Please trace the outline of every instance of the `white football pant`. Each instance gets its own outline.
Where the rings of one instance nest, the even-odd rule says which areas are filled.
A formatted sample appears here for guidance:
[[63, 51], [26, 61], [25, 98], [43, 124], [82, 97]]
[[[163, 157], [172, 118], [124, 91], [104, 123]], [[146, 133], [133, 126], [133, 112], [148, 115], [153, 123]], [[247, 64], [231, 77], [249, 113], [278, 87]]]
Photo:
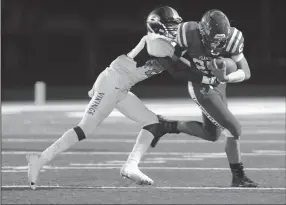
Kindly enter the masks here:
[[99, 75], [96, 81], [93, 86], [93, 90], [88, 93], [93, 96], [85, 110], [84, 115], [82, 119], [79, 124], [86, 136], [92, 133], [101, 123], [113, 110], [115, 108], [124, 115], [134, 121], [141, 124], [142, 127], [151, 124], [158, 123], [158, 119], [155, 113], [148, 109], [137, 96], [127, 90], [122, 88], [122, 80], [121, 75], [116, 71], [112, 69], [106, 69]]

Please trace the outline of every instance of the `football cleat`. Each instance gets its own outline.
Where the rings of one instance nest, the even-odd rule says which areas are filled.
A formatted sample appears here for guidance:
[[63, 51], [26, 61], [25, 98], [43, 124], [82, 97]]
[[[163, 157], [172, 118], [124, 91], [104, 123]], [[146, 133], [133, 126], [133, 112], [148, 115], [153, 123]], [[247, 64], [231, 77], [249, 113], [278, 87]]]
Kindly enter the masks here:
[[234, 187], [258, 187], [258, 184], [254, 182], [245, 175], [244, 168], [242, 163], [237, 163], [239, 164], [232, 164], [231, 166], [232, 176], [233, 174], [231, 186]]
[[233, 175], [232, 182], [231, 186], [234, 187], [258, 187], [259, 185], [250, 179], [246, 176], [245, 175], [240, 177], [235, 175]]
[[28, 181], [31, 188], [31, 189], [35, 190], [36, 188], [36, 183], [38, 176], [38, 175], [40, 171], [39, 160], [39, 156], [36, 154], [29, 154], [31, 155], [27, 155], [26, 157], [28, 161]]
[[134, 165], [124, 164], [120, 171], [120, 173], [121, 177], [129, 179], [135, 182], [136, 184], [141, 185], [151, 185], [155, 182], [153, 180], [139, 170], [138, 166]]

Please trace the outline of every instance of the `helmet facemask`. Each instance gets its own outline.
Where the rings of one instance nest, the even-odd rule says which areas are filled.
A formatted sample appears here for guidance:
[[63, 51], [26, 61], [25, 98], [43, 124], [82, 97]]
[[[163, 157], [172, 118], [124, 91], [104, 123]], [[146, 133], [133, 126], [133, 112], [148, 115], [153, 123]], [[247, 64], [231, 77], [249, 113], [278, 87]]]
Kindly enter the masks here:
[[175, 21], [171, 21], [166, 23], [165, 26], [166, 33], [166, 37], [174, 39], [176, 38], [177, 34], [178, 27], [179, 25], [182, 21], [182, 19], [176, 19]]
[[159, 16], [159, 14], [153, 13], [150, 14], [147, 19], [147, 30], [152, 33], [156, 33], [162, 35], [171, 40], [173, 40], [175, 39], [177, 34], [177, 30], [179, 25], [182, 21], [182, 19], [175, 10], [172, 9], [173, 16], [170, 16], [166, 18], [166, 16]]

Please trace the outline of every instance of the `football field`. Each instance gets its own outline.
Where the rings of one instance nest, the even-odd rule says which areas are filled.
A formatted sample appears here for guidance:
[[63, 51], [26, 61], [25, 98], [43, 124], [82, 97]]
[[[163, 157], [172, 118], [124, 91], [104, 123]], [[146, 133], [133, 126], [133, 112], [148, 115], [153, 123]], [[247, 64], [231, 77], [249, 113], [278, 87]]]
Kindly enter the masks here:
[[[140, 165], [142, 171], [155, 181], [153, 186], [140, 186], [120, 178], [119, 172], [135, 142], [140, 126], [122, 115], [115, 110], [100, 126], [94, 134], [59, 156], [53, 161], [45, 166], [40, 173], [37, 190], [33, 191], [28, 187], [26, 155], [33, 152], [40, 153], [57, 139], [68, 129], [76, 126], [88, 101], [72, 102], [50, 102], [42, 106], [35, 106], [30, 103], [2, 103], [2, 204], [144, 204], [285, 204], [286, 179], [285, 122], [285, 98], [238, 98], [229, 100], [229, 107], [241, 122], [244, 134], [241, 138], [242, 159], [246, 168], [246, 172], [249, 177], [260, 184], [260, 188], [230, 188], [231, 174], [224, 150], [224, 139], [220, 138], [218, 142], [207, 142], [194, 137], [183, 134], [166, 135], [159, 142], [156, 148], [150, 148], [148, 153], [144, 157]], [[201, 120], [201, 113], [191, 99], [181, 99], [177, 100], [142, 100], [153, 111], [170, 119], [191, 120]]]

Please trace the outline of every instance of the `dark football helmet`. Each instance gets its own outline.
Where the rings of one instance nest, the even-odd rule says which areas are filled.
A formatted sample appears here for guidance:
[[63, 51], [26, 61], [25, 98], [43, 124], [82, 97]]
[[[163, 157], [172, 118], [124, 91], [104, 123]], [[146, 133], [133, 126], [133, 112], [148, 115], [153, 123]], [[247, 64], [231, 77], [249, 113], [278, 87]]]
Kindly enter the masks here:
[[202, 18], [200, 22], [198, 23], [201, 36], [202, 36], [202, 41], [205, 47], [209, 50], [212, 55], [219, 55], [220, 51], [226, 46], [227, 41], [230, 36], [231, 33], [230, 28], [230, 23], [227, 17], [224, 13], [219, 10], [210, 10], [205, 13]]
[[157, 8], [151, 12], [148, 16], [146, 21], [147, 27], [148, 32], [155, 33], [159, 34], [171, 39], [172, 40], [176, 37], [178, 25], [182, 22], [182, 18], [181, 18], [176, 10], [170, 7], [166, 6], [162, 7]]

